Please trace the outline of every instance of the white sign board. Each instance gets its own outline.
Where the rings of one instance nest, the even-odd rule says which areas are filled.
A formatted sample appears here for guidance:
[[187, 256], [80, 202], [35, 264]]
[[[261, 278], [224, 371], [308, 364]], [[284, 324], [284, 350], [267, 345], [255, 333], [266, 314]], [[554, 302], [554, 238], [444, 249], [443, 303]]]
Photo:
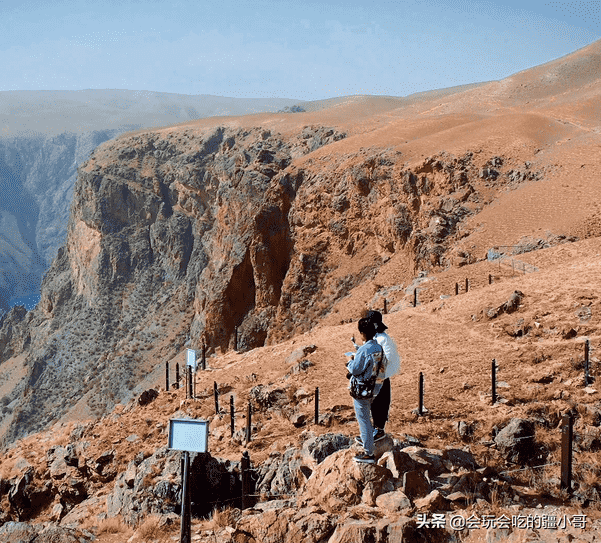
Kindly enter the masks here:
[[197, 419], [170, 419], [169, 423], [169, 436], [168, 447], [172, 449], [191, 452], [207, 452], [208, 444], [208, 439], [209, 421]]
[[194, 372], [196, 371], [197, 367], [196, 355], [196, 351], [192, 349], [187, 349], [187, 366], [191, 366]]

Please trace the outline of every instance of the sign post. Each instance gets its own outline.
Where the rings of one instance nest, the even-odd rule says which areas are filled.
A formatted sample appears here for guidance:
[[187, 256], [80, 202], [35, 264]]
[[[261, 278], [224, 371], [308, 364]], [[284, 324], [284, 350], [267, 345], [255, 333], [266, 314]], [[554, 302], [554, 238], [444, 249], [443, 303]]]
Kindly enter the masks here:
[[190, 398], [194, 398], [194, 392], [195, 377], [197, 369], [198, 363], [197, 365], [196, 351], [193, 349], [187, 349], [186, 357], [186, 361], [188, 369], [188, 387], [187, 394]]
[[168, 445], [169, 449], [178, 450], [183, 451], [181, 514], [180, 543], [191, 543], [191, 507], [189, 483], [190, 452], [207, 452], [208, 442], [208, 430], [209, 422], [205, 420], [193, 419], [171, 419], [169, 422], [169, 432]]

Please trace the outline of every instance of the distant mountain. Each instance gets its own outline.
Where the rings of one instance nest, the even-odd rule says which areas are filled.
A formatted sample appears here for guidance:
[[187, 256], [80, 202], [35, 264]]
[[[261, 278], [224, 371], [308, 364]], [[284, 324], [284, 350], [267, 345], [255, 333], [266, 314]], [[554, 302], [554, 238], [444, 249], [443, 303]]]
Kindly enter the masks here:
[[16, 91], [0, 92], [0, 316], [12, 305], [23, 303], [29, 308], [37, 302], [42, 277], [64, 240], [78, 165], [84, 162], [95, 147], [121, 133], [141, 128], [168, 125], [211, 116], [252, 114], [262, 112], [274, 112], [284, 108], [299, 107], [302, 101], [287, 99], [243, 99], [203, 95], [193, 96], [144, 91], [112, 90], [83, 90], [79, 91]]

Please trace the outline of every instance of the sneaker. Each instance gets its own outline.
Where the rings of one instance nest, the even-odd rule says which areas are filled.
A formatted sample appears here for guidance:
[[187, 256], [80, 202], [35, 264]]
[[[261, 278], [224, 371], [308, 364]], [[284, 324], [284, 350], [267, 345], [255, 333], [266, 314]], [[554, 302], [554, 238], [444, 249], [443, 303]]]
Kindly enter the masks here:
[[379, 428], [374, 430], [374, 442], [378, 441], [384, 438], [386, 435], [385, 431], [382, 429]]
[[375, 456], [373, 455], [369, 455], [365, 453], [360, 453], [354, 457], [354, 461], [360, 463], [376, 464], [375, 463]]

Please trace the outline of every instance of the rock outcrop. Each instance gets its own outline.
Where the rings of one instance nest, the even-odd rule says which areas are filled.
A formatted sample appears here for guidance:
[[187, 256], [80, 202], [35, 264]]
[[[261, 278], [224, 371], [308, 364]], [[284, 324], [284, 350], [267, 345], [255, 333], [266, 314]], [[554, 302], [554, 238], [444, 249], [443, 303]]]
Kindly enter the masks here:
[[[340, 298], [375, 272], [394, 253], [405, 253], [412, 266], [427, 267], [443, 265], [462, 219], [480, 210], [486, 200], [477, 193], [480, 181], [471, 152], [460, 158], [444, 155], [425, 159], [422, 164], [409, 170], [394, 152], [383, 151], [373, 155], [337, 155], [329, 163], [314, 166], [309, 158], [299, 167], [294, 160], [345, 139], [345, 134], [324, 126], [307, 126], [295, 134], [284, 136], [262, 128], [213, 127], [200, 132], [191, 128], [157, 130], [126, 136], [100, 146], [79, 169], [67, 236], [43, 282], [40, 303], [35, 310], [3, 320], [0, 335], [8, 340], [0, 349], [0, 362], [22, 352], [27, 375], [11, 392], [8, 399], [16, 403], [5, 426], [7, 442], [44, 426], [69, 412], [98, 414], [144, 390], [143, 379], [157, 359], [169, 359], [186, 344], [199, 349], [204, 340], [209, 352], [234, 348], [243, 351], [273, 343], [307, 330], [325, 316]], [[360, 271], [341, 277], [335, 270], [350, 262], [362, 262]]]

